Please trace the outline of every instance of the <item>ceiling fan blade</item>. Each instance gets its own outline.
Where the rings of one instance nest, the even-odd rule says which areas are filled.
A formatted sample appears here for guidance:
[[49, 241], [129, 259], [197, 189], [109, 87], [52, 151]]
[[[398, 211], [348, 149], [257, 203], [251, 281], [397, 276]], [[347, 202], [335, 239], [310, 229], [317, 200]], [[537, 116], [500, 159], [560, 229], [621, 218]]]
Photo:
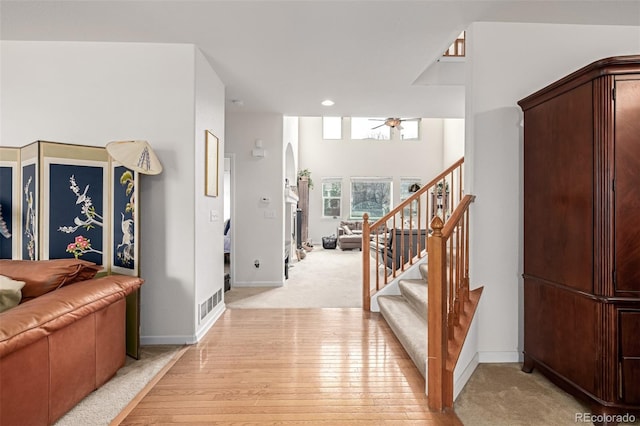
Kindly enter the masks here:
[[399, 125], [395, 127], [399, 130], [402, 130], [404, 128], [400, 125]]
[[381, 124], [372, 128], [372, 130], [376, 129], [385, 125], [384, 123], [382, 124]]

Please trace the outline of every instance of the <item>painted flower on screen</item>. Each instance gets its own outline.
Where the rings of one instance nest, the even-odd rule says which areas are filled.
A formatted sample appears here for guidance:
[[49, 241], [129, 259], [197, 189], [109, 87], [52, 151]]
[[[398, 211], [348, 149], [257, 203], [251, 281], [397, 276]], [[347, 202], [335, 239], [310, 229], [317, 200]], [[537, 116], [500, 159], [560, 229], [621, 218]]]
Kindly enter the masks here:
[[74, 242], [67, 245], [66, 252], [73, 254], [76, 259], [83, 255], [84, 253], [94, 251], [91, 247], [90, 240], [82, 236], [76, 236]]

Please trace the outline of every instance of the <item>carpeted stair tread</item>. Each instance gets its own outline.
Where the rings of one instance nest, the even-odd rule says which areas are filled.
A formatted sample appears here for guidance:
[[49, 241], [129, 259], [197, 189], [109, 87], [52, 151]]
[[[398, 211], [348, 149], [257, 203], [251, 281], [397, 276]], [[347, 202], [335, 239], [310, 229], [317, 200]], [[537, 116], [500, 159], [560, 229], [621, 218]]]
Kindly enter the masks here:
[[401, 294], [405, 297], [407, 301], [426, 322], [428, 318], [427, 313], [427, 283], [421, 279], [403, 279], [399, 281], [399, 286]]
[[428, 282], [428, 260], [427, 258], [419, 267], [419, 271], [421, 275], [425, 282]]
[[427, 339], [427, 322], [411, 306], [403, 296], [395, 295], [377, 297], [380, 308], [380, 311], [394, 333], [419, 370], [422, 375], [426, 378]]

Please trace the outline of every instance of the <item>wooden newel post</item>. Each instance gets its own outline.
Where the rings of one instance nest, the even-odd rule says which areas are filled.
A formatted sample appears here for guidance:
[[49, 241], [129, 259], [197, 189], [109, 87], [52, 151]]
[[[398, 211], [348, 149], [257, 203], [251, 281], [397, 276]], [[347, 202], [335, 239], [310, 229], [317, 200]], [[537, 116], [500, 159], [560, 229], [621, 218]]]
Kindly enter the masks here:
[[370, 280], [370, 229], [368, 221], [369, 217], [367, 213], [364, 213], [363, 218], [362, 243], [363, 269], [363, 291], [362, 295], [363, 309], [369, 311], [370, 309], [370, 297], [371, 297]]
[[436, 215], [431, 222], [432, 233], [428, 240], [428, 255], [429, 259], [428, 278], [428, 298], [429, 302], [428, 319], [427, 366], [429, 372], [427, 382], [428, 405], [430, 409], [442, 411], [444, 407], [444, 386], [446, 379], [445, 374], [447, 347], [447, 303], [445, 275], [446, 277], [446, 269], [444, 240], [442, 234], [444, 223], [440, 217]]

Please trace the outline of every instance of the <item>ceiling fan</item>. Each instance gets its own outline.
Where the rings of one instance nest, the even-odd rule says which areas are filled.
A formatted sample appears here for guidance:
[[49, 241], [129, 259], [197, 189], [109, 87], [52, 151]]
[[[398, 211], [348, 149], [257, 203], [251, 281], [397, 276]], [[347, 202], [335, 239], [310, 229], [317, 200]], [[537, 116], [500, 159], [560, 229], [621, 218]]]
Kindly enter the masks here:
[[412, 121], [417, 120], [416, 118], [406, 119], [397, 118], [389, 117], [391, 118], [381, 119], [372, 119], [370, 120], [380, 121], [384, 121], [383, 123], [377, 126], [373, 127], [372, 126], [372, 130], [383, 126], [386, 125], [392, 128], [398, 128], [396, 129], [402, 130], [401, 122], [406, 121]]

